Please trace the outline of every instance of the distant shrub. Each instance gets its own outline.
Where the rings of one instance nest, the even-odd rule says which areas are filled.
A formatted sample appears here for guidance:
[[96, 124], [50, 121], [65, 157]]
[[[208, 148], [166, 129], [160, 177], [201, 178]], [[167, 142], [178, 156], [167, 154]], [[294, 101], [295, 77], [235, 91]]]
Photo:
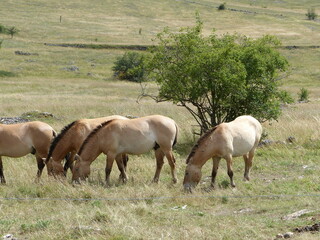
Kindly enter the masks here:
[[11, 36], [12, 39], [14, 35], [20, 31], [18, 29], [14, 27], [11, 27], [7, 29], [7, 33]]
[[294, 99], [289, 92], [287, 92], [282, 90], [280, 91], [279, 92], [279, 98], [281, 99], [282, 103], [289, 104], [294, 103]]
[[0, 33], [5, 33], [6, 31], [6, 27], [0, 24]]
[[308, 11], [306, 15], [309, 21], [310, 20], [315, 20], [317, 17], [317, 15], [314, 8], [310, 8], [309, 10], [308, 8]]
[[114, 75], [118, 78], [122, 80], [126, 80], [136, 82], [140, 82], [144, 80], [145, 70], [144, 63], [145, 59], [145, 55], [142, 54], [137, 52], [127, 52], [122, 56], [117, 58], [112, 69], [114, 71]]
[[225, 10], [226, 8], [226, 3], [222, 3], [224, 4], [220, 4], [218, 8], [218, 10]]
[[12, 38], [14, 37], [12, 36], [20, 31], [15, 27], [7, 27], [1, 24], [0, 25], [0, 33], [4, 34], [8, 34], [11, 35], [11, 39]]
[[309, 91], [307, 89], [303, 88], [301, 88], [299, 94], [298, 93], [299, 99], [299, 101], [309, 101]]

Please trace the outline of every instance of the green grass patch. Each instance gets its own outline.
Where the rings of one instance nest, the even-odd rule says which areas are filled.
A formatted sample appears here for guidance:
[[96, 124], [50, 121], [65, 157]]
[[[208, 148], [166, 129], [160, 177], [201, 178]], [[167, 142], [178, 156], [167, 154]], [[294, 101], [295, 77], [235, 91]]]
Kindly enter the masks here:
[[6, 71], [0, 70], [0, 77], [13, 77], [16, 75], [14, 73]]

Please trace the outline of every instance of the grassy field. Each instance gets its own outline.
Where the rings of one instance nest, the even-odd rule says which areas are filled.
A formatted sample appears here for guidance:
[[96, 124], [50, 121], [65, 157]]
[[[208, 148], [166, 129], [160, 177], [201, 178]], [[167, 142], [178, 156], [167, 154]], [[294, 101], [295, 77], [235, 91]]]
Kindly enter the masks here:
[[[225, 1], [228, 11], [216, 11], [221, 1], [168, 1], [128, 1], [95, 0], [91, 1], [38, 1], [20, 1], [12, 0], [1, 2], [0, 25], [14, 26], [20, 30], [12, 39], [7, 35], [0, 34], [0, 40], [4, 39], [0, 53], [0, 117], [15, 117], [31, 111], [48, 112], [54, 114], [53, 118], [33, 118], [47, 122], [58, 131], [75, 119], [100, 117], [115, 114], [137, 116], [160, 114], [173, 118], [178, 124], [180, 129], [179, 140], [174, 152], [177, 162], [179, 184], [171, 185], [170, 168], [166, 162], [162, 171], [159, 184], [151, 184], [155, 168], [155, 161], [152, 152], [141, 156], [131, 156], [128, 165], [129, 182], [125, 185], [118, 183], [118, 169], [114, 167], [111, 177], [113, 187], [105, 188], [103, 183], [105, 156], [101, 156], [92, 164], [92, 173], [89, 181], [79, 186], [72, 186], [70, 172], [66, 181], [60, 181], [49, 178], [45, 170], [40, 183], [35, 183], [36, 162], [32, 154], [18, 159], [3, 158], [4, 168], [7, 184], [0, 187], [0, 238], [9, 233], [18, 239], [221, 239], [275, 239], [276, 234], [292, 231], [296, 228], [319, 223], [320, 171], [320, 48], [280, 49], [281, 53], [287, 57], [291, 65], [289, 74], [283, 81], [283, 88], [289, 91], [296, 101], [302, 86], [310, 91], [310, 102], [284, 106], [282, 115], [277, 122], [263, 123], [268, 138], [276, 143], [257, 150], [250, 182], [242, 182], [244, 167], [243, 159], [234, 159], [236, 189], [229, 188], [225, 161], [222, 161], [217, 178], [217, 188], [210, 192], [206, 191], [210, 181], [211, 161], [204, 166], [202, 182], [192, 195], [182, 192], [182, 183], [186, 158], [197, 137], [193, 135], [195, 122], [184, 109], [169, 103], [156, 103], [148, 97], [136, 102], [142, 88], [137, 84], [113, 79], [111, 68], [116, 58], [123, 54], [125, 50], [64, 48], [45, 45], [45, 43], [57, 43], [116, 44], [127, 45], [138, 44], [151, 45], [156, 34], [166, 26], [174, 29], [195, 24], [195, 10], [200, 13], [207, 35], [214, 27], [218, 34], [238, 32], [252, 37], [273, 34], [280, 38], [285, 46], [314, 46], [320, 44], [320, 21], [306, 21], [307, 8], [314, 7], [320, 9], [319, 1]], [[295, 233], [293, 239], [319, 239], [320, 232]], [[306, 209], [308, 213], [290, 220], [285, 220], [287, 215]], [[157, 92], [157, 86], [150, 84], [149, 91]], [[17, 55], [14, 51], [21, 51], [33, 55]], [[296, 139], [292, 144], [285, 141], [291, 136]]]

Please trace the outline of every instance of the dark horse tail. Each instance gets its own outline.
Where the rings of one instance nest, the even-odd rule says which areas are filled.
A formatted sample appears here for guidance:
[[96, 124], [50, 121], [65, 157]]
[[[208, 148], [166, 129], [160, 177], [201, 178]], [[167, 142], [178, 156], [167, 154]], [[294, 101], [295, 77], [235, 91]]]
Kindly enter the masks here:
[[176, 123], [175, 125], [176, 129], [176, 133], [174, 141], [172, 147], [174, 147], [176, 145], [178, 136], [178, 127]]

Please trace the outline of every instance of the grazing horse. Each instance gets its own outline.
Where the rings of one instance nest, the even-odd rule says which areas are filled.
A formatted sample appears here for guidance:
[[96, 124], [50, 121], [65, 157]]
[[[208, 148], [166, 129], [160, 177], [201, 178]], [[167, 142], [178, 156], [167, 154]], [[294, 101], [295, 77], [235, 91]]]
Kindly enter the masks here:
[[129, 120], [114, 120], [103, 123], [94, 130], [90, 134], [84, 142], [79, 152], [76, 156], [76, 161], [73, 170], [73, 175], [72, 180], [77, 181], [80, 179], [84, 179], [89, 176], [91, 163], [103, 152], [107, 157], [105, 173], [106, 175], [106, 184], [110, 186], [110, 175], [113, 163], [115, 159], [122, 174], [124, 183], [127, 179], [125, 171], [118, 159], [119, 154], [133, 154], [137, 155], [145, 153], [149, 151], [153, 148], [155, 150], [155, 154], [157, 166], [153, 181], [158, 183], [160, 174], [164, 161], [164, 155], [167, 159], [171, 168], [171, 172], [174, 184], [177, 182], [175, 164], [175, 160], [172, 152], [172, 148], [175, 144], [177, 140], [178, 128], [174, 120], [164, 116], [158, 115], [153, 115]]
[[[64, 127], [52, 143], [50, 147], [48, 156], [44, 160], [47, 166], [48, 175], [52, 176], [66, 176], [68, 168], [72, 168], [75, 154], [78, 152], [83, 142], [92, 130], [100, 124], [106, 121], [116, 119], [129, 119], [122, 116], [117, 115], [113, 115], [106, 117], [91, 119], [82, 119], [75, 121]], [[66, 162], [64, 168], [62, 165], [62, 161], [66, 156]], [[125, 166], [127, 160], [125, 155], [124, 157], [124, 162]]]
[[186, 161], [187, 165], [183, 183], [185, 190], [190, 190], [198, 184], [201, 178], [201, 169], [208, 159], [213, 158], [213, 164], [211, 186], [214, 187], [215, 179], [221, 157], [222, 158], [226, 159], [227, 163], [228, 174], [230, 178], [231, 186], [236, 187], [233, 179], [232, 162], [232, 158], [235, 157], [243, 156], [245, 164], [244, 180], [249, 180], [249, 172], [252, 165], [252, 161], [256, 147], [258, 146], [262, 132], [262, 127], [258, 120], [250, 116], [240, 116], [233, 121], [226, 123], [222, 123], [205, 133], [197, 142], [193, 148]]
[[56, 133], [52, 127], [47, 124], [43, 122], [37, 121], [32, 122], [28, 122], [8, 125], [0, 124], [0, 183], [6, 183], [5, 178], [3, 172], [3, 168], [2, 161], [1, 157], [4, 156], [16, 158], [24, 156], [30, 153], [34, 154], [36, 157], [38, 168], [37, 177], [40, 178], [43, 169], [45, 165], [42, 159], [46, 157], [48, 153], [51, 141], [56, 135]]

